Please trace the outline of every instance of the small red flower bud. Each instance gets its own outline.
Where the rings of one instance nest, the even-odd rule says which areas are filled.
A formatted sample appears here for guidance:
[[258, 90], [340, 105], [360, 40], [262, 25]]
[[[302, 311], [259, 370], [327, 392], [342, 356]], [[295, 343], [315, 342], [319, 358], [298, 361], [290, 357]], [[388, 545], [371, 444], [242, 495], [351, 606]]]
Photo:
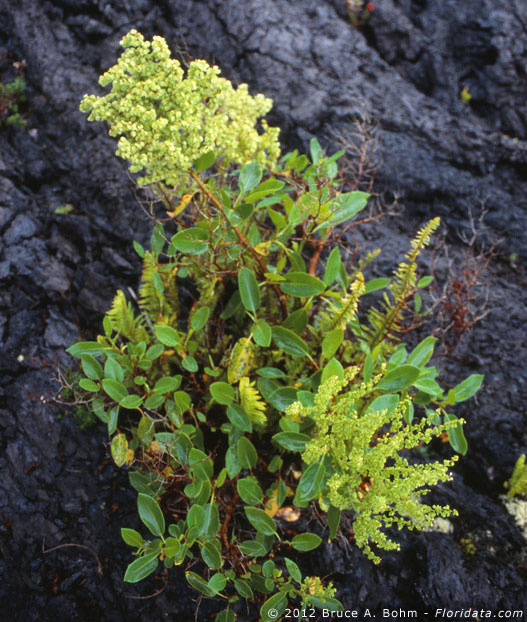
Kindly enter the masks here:
[[374, 4], [373, 2], [369, 2], [366, 6], [366, 9], [368, 12], [372, 12], [374, 9]]

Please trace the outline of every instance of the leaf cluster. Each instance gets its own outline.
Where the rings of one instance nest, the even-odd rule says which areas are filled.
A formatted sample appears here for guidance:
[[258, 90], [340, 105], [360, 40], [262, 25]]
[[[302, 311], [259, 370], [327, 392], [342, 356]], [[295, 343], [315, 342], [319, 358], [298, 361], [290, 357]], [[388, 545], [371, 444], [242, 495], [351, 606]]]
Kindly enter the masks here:
[[[461, 421], [449, 412], [451, 406], [474, 395], [483, 378], [473, 375], [446, 393], [437, 381], [438, 370], [429, 364], [436, 340], [428, 336], [409, 353], [401, 340], [406, 322], [415, 318], [417, 290], [430, 284], [430, 277], [419, 278], [416, 259], [439, 223], [434, 219], [419, 232], [405, 258], [390, 277], [365, 281], [364, 262], [353, 263], [338, 243], [340, 226], [353, 220], [367, 206], [368, 194], [348, 191], [338, 168], [342, 151], [327, 157], [316, 140], [312, 140], [309, 156], [292, 151], [277, 162], [252, 158], [240, 168], [225, 163], [244, 161], [226, 156], [222, 145], [208, 144], [205, 153], [187, 146], [176, 180], [163, 172], [163, 184], [172, 188], [159, 193], [167, 215], [154, 226], [149, 250], [133, 243], [144, 264], [137, 306], [118, 291], [97, 341], [75, 343], [67, 352], [80, 359], [79, 390], [108, 430], [114, 462], [130, 467], [130, 483], [138, 492], [138, 515], [153, 539], [126, 527], [122, 532], [124, 541], [135, 549], [136, 558], [126, 570], [125, 581], [138, 582], [160, 567], [184, 566], [188, 583], [205, 597], [223, 599], [228, 607], [216, 619], [235, 620], [233, 605], [239, 598], [261, 603], [262, 620], [271, 608], [283, 613], [289, 601], [335, 610], [340, 607], [331, 585], [324, 587], [317, 577], [305, 577], [289, 555], [312, 551], [323, 542], [319, 534], [295, 531], [295, 524], [313, 503], [327, 516], [327, 536], [337, 537], [343, 511], [353, 517], [356, 542], [377, 562], [372, 547], [397, 548], [382, 530], [389, 526], [421, 528], [450, 509], [426, 505], [420, 499], [430, 486], [449, 478], [448, 468], [454, 461], [415, 465], [401, 454], [446, 434], [456, 452], [467, 452]], [[123, 53], [127, 65], [110, 69], [104, 82], [113, 82], [112, 107], [126, 124], [128, 94], [139, 81], [153, 90], [158, 81], [153, 62], [165, 78], [166, 49], [159, 41], [150, 48], [134, 33], [124, 43], [150, 56], [146, 67], [131, 65], [134, 55]], [[384, 290], [382, 304], [375, 308], [367, 297], [376, 290]], [[142, 164], [151, 175], [160, 168], [147, 158]], [[145, 126], [137, 141], [144, 141], [153, 130]], [[82, 107], [99, 111], [97, 98]], [[177, 67], [171, 67], [181, 87], [184, 81]], [[252, 112], [244, 122], [253, 124]]]

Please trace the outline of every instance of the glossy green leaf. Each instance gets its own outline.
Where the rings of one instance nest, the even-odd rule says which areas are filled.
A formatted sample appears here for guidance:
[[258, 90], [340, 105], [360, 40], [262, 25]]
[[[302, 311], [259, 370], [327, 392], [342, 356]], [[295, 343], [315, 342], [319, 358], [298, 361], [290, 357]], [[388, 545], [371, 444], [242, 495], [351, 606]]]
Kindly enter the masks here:
[[302, 574], [297, 564], [293, 561], [286, 557], [284, 560], [287, 570], [291, 578], [298, 583], [302, 583]]
[[322, 293], [325, 289], [325, 285], [320, 279], [305, 272], [290, 272], [285, 275], [286, 281], [280, 282], [280, 286], [283, 292], [289, 295], [302, 298], [314, 296]]
[[308, 347], [304, 340], [289, 329], [279, 326], [274, 326], [272, 329], [273, 340], [276, 346], [287, 354], [294, 357], [300, 357], [308, 355]]
[[127, 528], [121, 528], [121, 536], [124, 542], [130, 546], [138, 548], [142, 546], [144, 542], [143, 538], [136, 530]]
[[178, 376], [170, 377], [172, 376], [167, 376], [159, 379], [156, 383], [154, 387], [154, 392], [158, 394], [163, 395], [167, 393], [172, 392], [177, 390], [181, 384], [182, 377]]
[[135, 583], [140, 581], [148, 576], [155, 571], [158, 565], [158, 553], [149, 553], [137, 559], [128, 566], [124, 577], [124, 581], [130, 583]]
[[252, 421], [240, 405], [234, 404], [230, 404], [227, 409], [227, 416], [230, 422], [237, 428], [243, 432], [252, 432]]
[[285, 611], [288, 604], [286, 592], [278, 592], [265, 601], [260, 610], [260, 614], [261, 620], [268, 621], [279, 619]]
[[154, 328], [154, 332], [157, 339], [163, 344], [170, 347], [176, 347], [181, 345], [181, 337], [177, 331], [172, 327], [164, 325], [156, 325]]
[[206, 231], [197, 227], [183, 229], [174, 235], [171, 240], [171, 245], [175, 250], [188, 255], [200, 255], [207, 251], [208, 247], [208, 236]]
[[365, 208], [370, 195], [360, 191], [354, 191], [352, 192], [343, 194], [335, 201], [334, 214], [328, 221], [320, 224], [315, 230], [316, 231], [321, 228], [332, 228], [352, 218], [363, 209]]
[[274, 520], [262, 509], [251, 507], [245, 507], [244, 509], [248, 520], [255, 529], [260, 533], [271, 536], [276, 534], [276, 526]]
[[271, 342], [272, 336], [272, 332], [271, 328], [268, 323], [264, 320], [260, 320], [253, 325], [252, 331], [255, 343], [262, 347], [269, 347]]
[[325, 474], [325, 468], [322, 462], [318, 461], [310, 464], [304, 471], [298, 483], [294, 499], [294, 504], [300, 507], [304, 507], [311, 500], [315, 498], [320, 494]]
[[237, 444], [237, 455], [240, 463], [243, 468], [249, 469], [255, 466], [257, 461], [258, 455], [256, 450], [254, 446], [248, 438], [243, 435], [239, 440]]
[[262, 556], [266, 554], [266, 549], [261, 543], [254, 540], [246, 540], [240, 544], [240, 549], [244, 555], [255, 557]]
[[253, 271], [249, 268], [243, 267], [238, 271], [238, 283], [241, 300], [244, 307], [250, 312], [254, 312], [259, 308], [261, 300], [260, 297], [260, 293], [257, 281]]
[[150, 496], [139, 492], [137, 501], [139, 516], [141, 520], [153, 535], [162, 537], [165, 531], [165, 520], [161, 509], [156, 501]]
[[475, 374], [470, 376], [449, 391], [447, 398], [447, 402], [451, 404], [468, 400], [479, 390], [482, 384], [484, 376]]
[[228, 405], [232, 403], [234, 399], [235, 395], [234, 390], [232, 386], [225, 382], [213, 382], [209, 388], [211, 395], [216, 402], [223, 405]]
[[127, 396], [128, 394], [126, 387], [121, 383], [115, 380], [111, 379], [102, 379], [102, 385], [104, 390], [110, 398], [117, 402], [119, 402]]
[[307, 552], [315, 549], [321, 544], [322, 540], [318, 535], [310, 533], [303, 533], [305, 534], [300, 534], [294, 537], [291, 542], [292, 545], [295, 550]]
[[205, 543], [200, 549], [202, 558], [209, 568], [217, 570], [222, 567], [222, 559], [219, 542], [218, 540], [213, 540]]
[[242, 193], [246, 194], [258, 185], [262, 177], [263, 173], [261, 165], [257, 162], [253, 161], [243, 167], [239, 176], [239, 186]]
[[91, 354], [93, 356], [97, 356], [103, 353], [103, 346], [97, 342], [79, 342], [67, 348], [66, 352], [70, 355], [77, 358], [81, 358], [82, 354], [87, 353]]
[[252, 589], [249, 582], [245, 580], [241, 579], [234, 579], [234, 586], [239, 595], [243, 598], [249, 599], [254, 597]]
[[410, 365], [402, 365], [387, 373], [381, 381], [377, 384], [376, 389], [386, 392], [399, 391], [407, 389], [416, 381], [420, 373], [420, 368]]
[[96, 392], [100, 391], [100, 386], [95, 382], [94, 381], [87, 378], [81, 378], [79, 381], [79, 386], [84, 390], [90, 392]]
[[459, 421], [458, 425], [449, 429], [448, 434], [450, 444], [454, 450], [458, 453], [462, 455], [466, 455], [468, 448], [468, 444], [464, 435], [462, 422], [454, 415], [452, 414], [445, 413], [444, 418], [445, 421]]
[[325, 358], [329, 359], [334, 356], [334, 355], [342, 343], [344, 338], [344, 332], [341, 328], [336, 328], [326, 334], [322, 342], [322, 353]]
[[181, 364], [184, 370], [194, 373], [197, 372], [199, 368], [196, 360], [193, 356], [189, 355], [182, 360]]
[[143, 398], [137, 395], [128, 395], [121, 400], [120, 399], [119, 405], [125, 409], [134, 410], [140, 407], [143, 401]]
[[338, 275], [342, 265], [342, 262], [339, 248], [335, 246], [330, 253], [327, 261], [323, 281], [326, 287], [328, 287], [334, 282]]
[[364, 294], [368, 294], [377, 291], [386, 287], [390, 284], [391, 279], [387, 278], [376, 278], [366, 282], [365, 287]]
[[291, 405], [297, 401], [297, 390], [292, 387], [280, 387], [272, 392], [268, 397], [267, 395], [267, 401], [275, 408], [279, 411], [284, 412]]
[[303, 452], [307, 443], [311, 440], [309, 436], [305, 434], [297, 432], [281, 432], [273, 435], [272, 440], [285, 449], [295, 452]]
[[248, 504], [254, 506], [260, 504], [263, 499], [263, 492], [256, 479], [257, 478], [251, 477], [242, 478], [237, 481], [237, 491], [243, 501]]
[[435, 344], [437, 340], [436, 338], [430, 336], [427, 337], [416, 346], [409, 355], [407, 359], [407, 364], [416, 366], [417, 367], [424, 367], [433, 355]]
[[327, 363], [322, 371], [321, 382], [322, 383], [326, 382], [330, 377], [336, 376], [340, 379], [344, 379], [344, 369], [341, 363], [335, 358], [331, 358]]
[[81, 355], [81, 362], [82, 368], [85, 374], [89, 379], [94, 380], [98, 380], [102, 378], [103, 374], [102, 366], [100, 364], [91, 354], [85, 353]]
[[340, 524], [341, 514], [341, 510], [340, 510], [332, 505], [330, 505], [327, 514], [329, 533], [329, 539], [331, 540], [336, 537], [337, 532]]
[[201, 307], [195, 311], [192, 316], [191, 321], [191, 328], [195, 331], [201, 331], [205, 326], [209, 318], [210, 312], [209, 307]]
[[201, 593], [205, 596], [211, 598], [215, 596], [215, 592], [208, 586], [208, 583], [195, 573], [191, 571], [187, 571], [185, 574], [187, 582], [189, 583], [189, 585]]
[[200, 172], [205, 170], [213, 166], [216, 160], [216, 155], [214, 151], [209, 151], [198, 158], [194, 163], [194, 168], [196, 172]]

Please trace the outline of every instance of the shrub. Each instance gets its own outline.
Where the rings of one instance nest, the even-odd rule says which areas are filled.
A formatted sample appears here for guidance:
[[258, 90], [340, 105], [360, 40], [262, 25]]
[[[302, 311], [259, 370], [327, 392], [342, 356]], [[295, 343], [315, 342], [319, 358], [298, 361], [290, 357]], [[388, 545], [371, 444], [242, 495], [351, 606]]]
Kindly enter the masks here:
[[[278, 159], [277, 129], [255, 123], [271, 104], [261, 96], [252, 99], [244, 85], [235, 89], [202, 60], [191, 65], [186, 77], [160, 37], [150, 44], [134, 31], [122, 40], [127, 51], [100, 81], [114, 86], [105, 98], [85, 97], [81, 108], [110, 123], [110, 134], [120, 136], [118, 154], [128, 159], [164, 209], [152, 233], [150, 250], [133, 243], [144, 263], [137, 309], [118, 291], [97, 341], [76, 343], [67, 351], [81, 360], [80, 388], [96, 416], [107, 426], [115, 464], [130, 467], [130, 483], [138, 492], [138, 515], [151, 536], [123, 527], [121, 536], [135, 551], [124, 580], [137, 583], [160, 567], [184, 566], [189, 584], [207, 598], [221, 597], [227, 606], [217, 620], [235, 620], [232, 605], [239, 597], [260, 602], [262, 620], [274, 608], [280, 616], [288, 603], [339, 609], [332, 585], [324, 586], [318, 577], [305, 577], [291, 556], [317, 548], [323, 540], [317, 533], [294, 533], [295, 523], [315, 503], [328, 521], [312, 527], [332, 539], [337, 536], [342, 512], [354, 521], [355, 541], [374, 562], [380, 561], [373, 549], [399, 549], [383, 530], [391, 525], [421, 529], [452, 510], [423, 502], [428, 487], [450, 478], [448, 469], [456, 459], [428, 464], [412, 463], [401, 454], [446, 432], [458, 453], [467, 451], [460, 421], [448, 411], [455, 402], [466, 400], [478, 390], [482, 376], [472, 376], [446, 393], [436, 381], [438, 371], [429, 364], [436, 340], [428, 336], [409, 353], [401, 340], [406, 324], [415, 319], [414, 295], [432, 279], [418, 276], [417, 257], [440, 222], [436, 218], [421, 229], [392, 277], [365, 281], [363, 271], [371, 257], [352, 264], [335, 242], [340, 225], [354, 218], [367, 204], [368, 194], [347, 191], [337, 165], [344, 152], [327, 157], [314, 139], [308, 156], [291, 152]], [[368, 305], [359, 316], [359, 305], [374, 291], [384, 289], [382, 305]], [[309, 261], [322, 248], [333, 248], [325, 260]]]

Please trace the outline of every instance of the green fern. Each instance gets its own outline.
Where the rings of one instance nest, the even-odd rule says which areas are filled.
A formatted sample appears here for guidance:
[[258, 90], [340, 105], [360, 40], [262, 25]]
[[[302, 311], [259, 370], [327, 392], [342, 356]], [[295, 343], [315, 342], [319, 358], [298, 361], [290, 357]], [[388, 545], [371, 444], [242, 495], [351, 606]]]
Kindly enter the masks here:
[[119, 334], [134, 342], [147, 340], [147, 334], [143, 324], [143, 319], [139, 316], [135, 316], [134, 311], [130, 303], [127, 302], [123, 291], [119, 289], [107, 314], [111, 322], [113, 329]]
[[348, 292], [344, 293], [338, 300], [330, 302], [325, 310], [318, 315], [317, 322], [317, 328], [321, 337], [336, 328], [341, 328], [344, 330], [356, 319], [359, 299], [363, 295], [365, 287], [363, 274], [359, 271], [352, 282]]
[[369, 311], [368, 316], [370, 327], [365, 327], [366, 341], [371, 349], [385, 340], [393, 341], [397, 339], [397, 333], [402, 332], [402, 323], [409, 299], [415, 294], [417, 283], [417, 259], [422, 249], [428, 245], [432, 234], [439, 227], [440, 219], [435, 217], [424, 227], [418, 233], [412, 242], [410, 250], [406, 255], [404, 261], [400, 263], [395, 271], [393, 280], [384, 296], [384, 300], [380, 309], [374, 307]]
[[177, 316], [177, 304], [178, 300], [175, 276], [176, 267], [173, 263], [165, 264], [160, 264], [153, 253], [147, 252], [143, 260], [143, 269], [141, 281], [139, 306], [148, 316], [151, 321], [165, 323], [174, 322]]

